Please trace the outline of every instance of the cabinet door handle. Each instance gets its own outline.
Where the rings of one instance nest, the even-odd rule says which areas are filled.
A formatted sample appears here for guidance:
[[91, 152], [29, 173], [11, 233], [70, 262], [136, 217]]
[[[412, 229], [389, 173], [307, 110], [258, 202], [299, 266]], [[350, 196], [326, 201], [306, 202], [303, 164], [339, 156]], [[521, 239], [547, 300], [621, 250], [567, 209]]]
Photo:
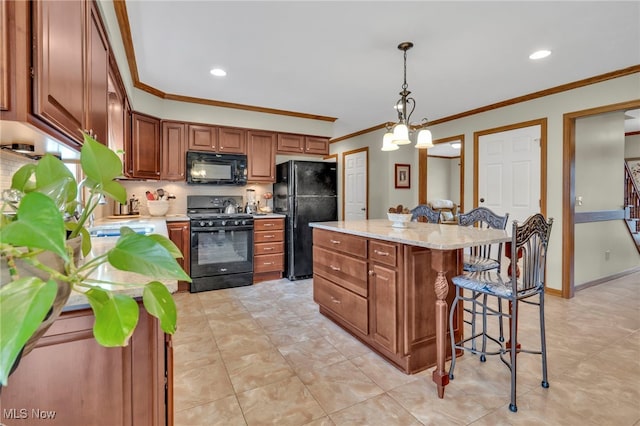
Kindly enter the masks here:
[[332, 240], [329, 241], [333, 244], [341, 244], [341, 241], [337, 240], [330, 239]]
[[378, 255], [385, 256], [389, 256], [389, 254], [390, 253], [377, 250], [374, 250], [374, 253]]
[[331, 297], [331, 301], [336, 304], [341, 304], [341, 301], [332, 296]]
[[334, 271], [339, 271], [342, 270], [338, 267], [332, 265], [328, 266]]
[[369, 276], [373, 276], [375, 274], [373, 270], [368, 270], [368, 274]]

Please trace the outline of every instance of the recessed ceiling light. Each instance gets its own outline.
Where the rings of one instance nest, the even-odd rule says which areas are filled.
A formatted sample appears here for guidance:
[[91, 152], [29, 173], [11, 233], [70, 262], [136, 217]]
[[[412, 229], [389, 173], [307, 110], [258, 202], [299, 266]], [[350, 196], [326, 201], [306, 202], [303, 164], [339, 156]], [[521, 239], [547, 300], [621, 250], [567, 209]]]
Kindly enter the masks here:
[[550, 55], [551, 53], [551, 51], [547, 50], [539, 50], [535, 52], [534, 52], [531, 54], [529, 56], [530, 59], [535, 60], [541, 59], [546, 57]]
[[211, 69], [210, 73], [215, 76], [219, 77], [223, 77], [226, 76], [227, 72], [222, 69], [218, 68], [213, 68], [215, 69]]

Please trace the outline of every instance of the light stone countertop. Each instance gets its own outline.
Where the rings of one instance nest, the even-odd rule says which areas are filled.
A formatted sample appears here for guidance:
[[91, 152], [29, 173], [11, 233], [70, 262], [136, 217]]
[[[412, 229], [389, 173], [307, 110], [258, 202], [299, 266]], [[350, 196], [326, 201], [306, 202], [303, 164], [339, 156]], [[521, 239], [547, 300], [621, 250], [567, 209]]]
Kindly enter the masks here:
[[505, 242], [511, 239], [505, 230], [485, 229], [446, 224], [435, 224], [415, 222], [407, 222], [407, 228], [395, 228], [391, 226], [392, 222], [386, 219], [374, 219], [370, 220], [360, 220], [310, 223], [309, 226], [322, 229], [365, 237], [434, 249], [449, 250], [463, 248], [472, 246]]
[[[100, 266], [90, 277], [97, 279], [116, 283], [139, 284], [145, 284], [155, 279], [137, 273], [121, 271], [112, 267], [110, 264], [106, 263]], [[94, 226], [101, 225], [113, 225], [115, 226], [120, 224], [129, 226], [142, 225], [154, 225], [154, 233], [168, 237], [165, 217], [142, 217], [140, 218], [114, 219], [116, 220], [106, 219], [95, 220]], [[85, 262], [96, 256], [103, 254], [115, 245], [118, 237], [102, 237], [92, 238], [92, 248], [90, 254], [85, 258]], [[89, 306], [86, 298], [83, 294], [73, 291], [65, 307], [65, 311]], [[134, 297], [142, 297], [143, 289], [142, 287], [131, 288], [124, 285], [117, 285], [105, 284], [101, 286], [106, 289], [116, 290], [121, 294], [125, 294]], [[170, 293], [175, 293], [177, 290], [177, 280], [158, 280], [167, 286]], [[188, 220], [185, 215], [185, 220]]]
[[278, 213], [268, 213], [264, 214], [253, 214], [254, 220], [267, 219], [280, 218], [284, 218], [287, 216], [286, 215]]

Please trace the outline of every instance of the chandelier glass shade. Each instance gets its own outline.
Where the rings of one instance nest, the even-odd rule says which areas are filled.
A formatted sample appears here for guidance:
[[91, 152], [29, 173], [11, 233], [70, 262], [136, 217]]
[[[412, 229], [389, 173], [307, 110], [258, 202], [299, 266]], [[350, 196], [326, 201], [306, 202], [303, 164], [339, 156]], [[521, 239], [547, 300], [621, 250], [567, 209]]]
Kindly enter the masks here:
[[404, 51], [404, 80], [400, 94], [400, 98], [396, 103], [395, 108], [398, 114], [398, 123], [389, 128], [383, 137], [383, 142], [382, 151], [391, 151], [397, 149], [399, 145], [406, 145], [411, 144], [410, 136], [418, 130], [417, 140], [414, 148], [424, 149], [433, 147], [431, 131], [423, 128], [426, 123], [426, 118], [424, 124], [418, 125], [411, 124], [410, 119], [416, 105], [414, 98], [410, 97], [411, 92], [408, 89], [406, 78], [406, 69], [407, 51], [413, 47], [413, 42], [403, 42], [398, 45], [398, 49]]

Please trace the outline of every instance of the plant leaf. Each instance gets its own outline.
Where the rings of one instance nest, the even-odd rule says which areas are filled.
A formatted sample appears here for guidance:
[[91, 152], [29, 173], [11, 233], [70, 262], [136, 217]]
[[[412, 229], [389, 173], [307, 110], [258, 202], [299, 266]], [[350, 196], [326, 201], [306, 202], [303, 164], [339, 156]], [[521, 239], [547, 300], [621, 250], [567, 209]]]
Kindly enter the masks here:
[[101, 193], [113, 199], [121, 204], [127, 204], [127, 195], [126, 190], [123, 185], [116, 181], [111, 181], [109, 182], [105, 182], [102, 189]]
[[35, 164], [30, 163], [24, 165], [17, 170], [12, 177], [11, 188], [20, 190], [25, 193], [33, 191], [35, 188], [35, 183], [29, 179], [34, 175], [36, 166]]
[[120, 236], [116, 243], [115, 247], [108, 251], [108, 257], [109, 263], [118, 269], [138, 273], [156, 278], [169, 278], [191, 282], [191, 279], [182, 269], [171, 254], [164, 246], [148, 236], [131, 232]]
[[147, 236], [152, 239], [167, 249], [171, 255], [175, 258], [183, 258], [183, 255], [179, 248], [169, 239], [159, 234], [151, 234]]
[[137, 303], [129, 296], [109, 292], [99, 288], [94, 287], [85, 293], [96, 317], [93, 329], [94, 336], [99, 344], [106, 347], [126, 346], [137, 324], [139, 315], [139, 311]]
[[122, 175], [122, 163], [119, 157], [111, 150], [107, 146], [103, 145], [88, 135], [84, 133], [84, 143], [81, 152], [81, 162], [82, 168], [87, 177], [99, 183], [104, 188], [107, 183], [112, 181], [117, 177]]
[[0, 288], [0, 382], [3, 386], [7, 385], [8, 376], [15, 361], [20, 351], [42, 322], [54, 302], [57, 291], [57, 284], [52, 280], [45, 282], [36, 277], [25, 277], [9, 283]]
[[22, 198], [17, 214], [18, 220], [12, 222], [0, 229], [0, 241], [18, 247], [26, 246], [32, 248], [38, 248], [48, 250], [60, 256], [65, 261], [69, 260], [65, 245], [66, 234], [62, 216], [52, 200], [48, 197], [38, 192], [31, 192]]
[[163, 331], [168, 334], [172, 334], [176, 332], [177, 312], [175, 302], [165, 285], [157, 281], [154, 281], [147, 284], [143, 291], [143, 303], [147, 312], [159, 319]]
[[73, 175], [62, 161], [50, 154], [47, 154], [38, 161], [35, 169], [36, 181], [36, 189], [50, 196], [55, 201], [57, 205], [62, 207], [67, 203], [72, 202], [77, 197], [77, 184]]

